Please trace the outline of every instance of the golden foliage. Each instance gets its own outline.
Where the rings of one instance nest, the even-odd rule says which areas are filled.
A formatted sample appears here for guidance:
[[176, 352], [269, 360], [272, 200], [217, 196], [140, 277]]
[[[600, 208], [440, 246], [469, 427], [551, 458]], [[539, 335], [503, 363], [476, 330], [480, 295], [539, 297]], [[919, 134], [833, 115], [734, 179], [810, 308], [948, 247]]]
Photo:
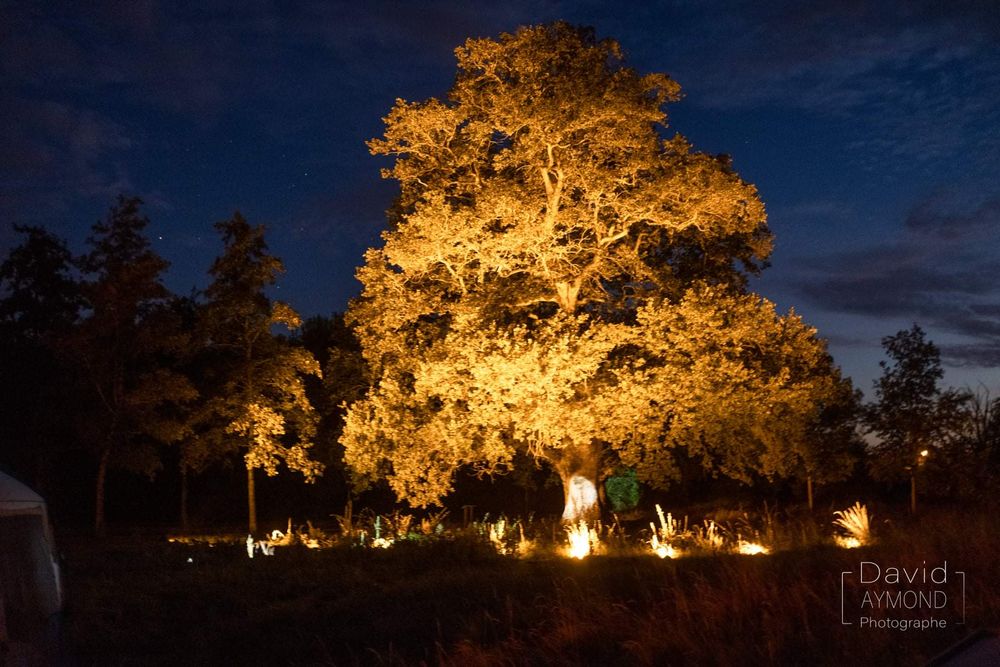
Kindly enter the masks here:
[[308, 350], [293, 346], [273, 335], [272, 331], [277, 325], [292, 331], [300, 326], [301, 318], [289, 304], [268, 299], [265, 292], [283, 270], [281, 262], [267, 251], [263, 227], [251, 225], [237, 213], [231, 220], [216, 224], [225, 243], [224, 253], [216, 259], [211, 270], [214, 280], [207, 292], [209, 299], [202, 316], [202, 326], [219, 358], [218, 384], [204, 411], [207, 427], [202, 437], [192, 438], [184, 453], [187, 466], [201, 467], [213, 458], [236, 451], [241, 453], [248, 469], [262, 468], [270, 476], [276, 475], [282, 461], [292, 470], [300, 472], [309, 482], [322, 473], [323, 465], [309, 458], [319, 419], [306, 394], [305, 376], [322, 377], [319, 363]]
[[377, 382], [367, 396], [349, 409], [342, 439], [346, 461], [361, 478], [385, 476], [398, 497], [424, 507], [450, 491], [453, 471], [466, 464], [486, 473], [506, 471], [518, 450], [557, 462], [567, 451], [586, 452], [598, 442], [648, 482], [664, 485], [674, 476], [673, 449], [680, 447], [730, 476], [786, 474], [798, 464], [805, 450], [804, 434], [822, 402], [840, 382], [816, 333], [793, 314], [779, 316], [768, 301], [743, 293], [744, 277], [736, 265], [752, 270], [770, 254], [771, 238], [756, 190], [732, 170], [727, 159], [694, 152], [682, 137], [662, 141], [656, 129], [666, 123], [664, 104], [679, 98], [679, 86], [662, 73], [643, 76], [622, 65], [619, 45], [561, 23], [468, 42], [457, 50], [459, 74], [447, 101], [398, 102], [387, 117], [384, 137], [369, 142], [372, 152], [397, 158], [385, 175], [398, 180], [402, 191], [381, 249], [369, 249], [357, 274], [365, 289], [349, 313]]

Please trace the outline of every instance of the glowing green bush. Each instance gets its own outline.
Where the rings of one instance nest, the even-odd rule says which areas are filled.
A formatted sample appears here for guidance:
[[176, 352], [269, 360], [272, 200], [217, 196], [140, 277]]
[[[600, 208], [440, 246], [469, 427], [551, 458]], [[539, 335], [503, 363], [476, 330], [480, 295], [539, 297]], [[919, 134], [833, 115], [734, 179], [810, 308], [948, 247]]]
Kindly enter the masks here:
[[634, 509], [638, 504], [640, 496], [640, 487], [634, 468], [618, 469], [615, 475], [608, 478], [605, 482], [606, 495], [613, 512], [624, 512]]

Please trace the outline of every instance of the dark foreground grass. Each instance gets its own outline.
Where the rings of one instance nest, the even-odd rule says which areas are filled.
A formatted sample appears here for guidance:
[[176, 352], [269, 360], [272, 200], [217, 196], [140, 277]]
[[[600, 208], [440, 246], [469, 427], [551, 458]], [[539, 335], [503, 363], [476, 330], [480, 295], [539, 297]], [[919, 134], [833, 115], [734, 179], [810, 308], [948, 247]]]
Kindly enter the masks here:
[[[65, 624], [70, 650], [81, 665], [172, 664], [614, 664], [920, 664], [977, 629], [1000, 627], [1000, 522], [989, 511], [971, 517], [954, 511], [934, 513], [911, 525], [882, 526], [878, 545], [850, 552], [824, 545], [762, 557], [720, 556], [661, 561], [651, 557], [596, 557], [580, 562], [557, 559], [517, 560], [491, 555], [488, 546], [460, 540], [398, 545], [387, 550], [288, 548], [250, 561], [241, 546], [191, 547], [148, 538], [116, 538], [99, 543], [80, 538], [63, 540], [69, 604]], [[954, 595], [947, 609], [880, 614], [910, 618], [946, 617], [950, 622], [945, 629], [907, 630], [875, 629], [841, 625], [840, 572], [857, 570], [861, 560], [899, 567], [935, 566], [947, 559], [949, 569], [966, 571], [966, 626], [956, 625], [961, 603]], [[849, 587], [848, 596], [860, 594], [858, 587]]]

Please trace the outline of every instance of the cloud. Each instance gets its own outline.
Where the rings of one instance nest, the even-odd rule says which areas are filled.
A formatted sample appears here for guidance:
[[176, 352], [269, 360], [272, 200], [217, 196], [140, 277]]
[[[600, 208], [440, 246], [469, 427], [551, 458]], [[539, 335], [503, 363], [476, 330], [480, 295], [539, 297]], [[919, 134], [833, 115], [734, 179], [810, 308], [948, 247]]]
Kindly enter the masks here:
[[[5, 150], [5, 166], [0, 168], [0, 215], [45, 217], [38, 204], [52, 211], [65, 211], [72, 196], [101, 197], [117, 188], [136, 190], [134, 156], [149, 146], [151, 130], [169, 125], [186, 134], [239, 122], [254, 125], [254, 132], [284, 142], [297, 142], [307, 133], [312, 141], [332, 118], [351, 125], [362, 112], [374, 128], [401, 90], [426, 95], [412, 86], [421, 72], [441, 76], [440, 89], [450, 82], [452, 49], [484, 23], [506, 23], [517, 7], [480, 7], [446, 2], [361, 4], [344, 2], [304, 2], [291, 9], [263, 0], [242, 3], [236, 12], [230, 4], [212, 0], [192, 5], [153, 0], [78, 2], [57, 1], [13, 3], [0, 9], [0, 73], [4, 78], [4, 98], [0, 108], [0, 134]], [[358, 128], [357, 147], [373, 132]]]
[[905, 217], [897, 237], [865, 248], [798, 258], [794, 269], [799, 283], [798, 292], [814, 304], [830, 311], [882, 318], [894, 317], [914, 320], [962, 341], [941, 346], [946, 361], [955, 366], [995, 366], [1000, 345], [1000, 248], [995, 242], [1000, 236], [1000, 195], [987, 193], [976, 202], [964, 189], [950, 189], [933, 194], [914, 205]]
[[386, 181], [360, 181], [344, 183], [325, 194], [315, 195], [304, 202], [290, 215], [279, 223], [295, 238], [314, 244], [337, 247], [345, 243], [362, 248], [379, 243], [378, 235], [385, 227], [385, 211], [390, 206], [397, 191], [396, 184]]
[[[774, 103], [793, 103], [804, 108], [838, 111], [887, 96], [906, 98], [915, 103], [925, 98], [927, 87], [939, 82], [929, 75], [953, 63], [974, 63], [977, 56], [996, 51], [995, 7], [971, 4], [909, 3], [909, 9], [861, 2], [819, 3], [786, 2], [739, 6], [738, 11], [720, 11], [714, 6], [700, 18], [709, 32], [696, 37], [707, 38], [712, 47], [699, 54], [699, 61], [708, 55], [699, 86], [708, 97], [699, 103], [721, 107]], [[898, 74], [908, 74], [902, 81]]]
[[791, 109], [843, 123], [843, 152], [861, 165], [875, 171], [893, 167], [893, 162], [928, 164], [958, 155], [984, 157], [979, 163], [995, 162], [1000, 153], [1000, 137], [984, 128], [995, 127], [1000, 119], [1000, 108], [995, 91], [1000, 88], [1000, 30], [994, 2], [943, 3], [924, 1], [901, 6], [862, 2], [810, 3], [796, 2], [744, 4], [729, 12], [706, 8], [696, 23], [705, 27], [670, 50], [674, 68], [693, 105], [714, 110], [733, 111], [762, 108]]
[[1000, 195], [986, 199], [971, 211], [953, 211], [942, 208], [942, 204], [947, 205], [940, 196], [926, 200], [912, 210], [904, 222], [906, 229], [921, 234], [944, 240], [968, 240], [973, 238], [985, 240], [996, 240], [1000, 231]]
[[124, 128], [89, 109], [75, 105], [10, 95], [0, 109], [0, 144], [5, 146], [4, 160], [0, 164], [0, 215], [8, 221], [23, 222], [43, 222], [53, 212], [66, 210], [75, 197], [100, 197], [106, 200], [120, 192], [132, 190], [132, 184], [126, 170], [112, 158], [129, 150], [134, 143]]
[[944, 360], [950, 365], [958, 367], [985, 368], [995, 368], [1000, 367], [1000, 343], [987, 341], [982, 343], [969, 345], [948, 345], [940, 346], [941, 353]]

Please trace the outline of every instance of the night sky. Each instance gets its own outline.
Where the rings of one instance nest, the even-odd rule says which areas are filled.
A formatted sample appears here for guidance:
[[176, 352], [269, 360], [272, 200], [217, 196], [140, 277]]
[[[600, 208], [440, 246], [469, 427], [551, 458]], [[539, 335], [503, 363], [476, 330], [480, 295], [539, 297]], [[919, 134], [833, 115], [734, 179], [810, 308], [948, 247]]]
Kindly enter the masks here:
[[702, 151], [730, 153], [741, 176], [758, 186], [778, 242], [772, 266], [753, 287], [785, 309], [792, 305], [829, 340], [836, 360], [868, 395], [882, 355], [879, 339], [917, 321], [942, 349], [951, 385], [1000, 387], [1000, 12], [994, 0], [983, 2], [594, 3], [298, 2], [187, 3], [128, 0], [120, 2], [0, 2], [0, 254], [17, 242], [10, 223], [45, 225], [81, 252], [90, 227], [122, 192], [144, 198], [156, 250], [172, 263], [168, 284], [181, 294], [208, 284], [206, 269], [222, 247], [211, 225], [239, 210], [253, 223], [266, 223], [270, 245], [288, 268], [275, 294], [308, 315], [341, 311], [360, 288], [352, 275], [366, 247], [376, 244], [395, 185], [378, 177], [383, 161], [369, 156], [364, 141], [381, 134], [381, 120], [397, 97], [415, 101], [445, 94], [455, 76], [453, 49], [469, 36], [495, 36], [518, 26], [560, 19], [595, 27], [599, 36], [619, 39], [632, 67], [673, 75], [687, 96], [669, 109], [672, 126]]

